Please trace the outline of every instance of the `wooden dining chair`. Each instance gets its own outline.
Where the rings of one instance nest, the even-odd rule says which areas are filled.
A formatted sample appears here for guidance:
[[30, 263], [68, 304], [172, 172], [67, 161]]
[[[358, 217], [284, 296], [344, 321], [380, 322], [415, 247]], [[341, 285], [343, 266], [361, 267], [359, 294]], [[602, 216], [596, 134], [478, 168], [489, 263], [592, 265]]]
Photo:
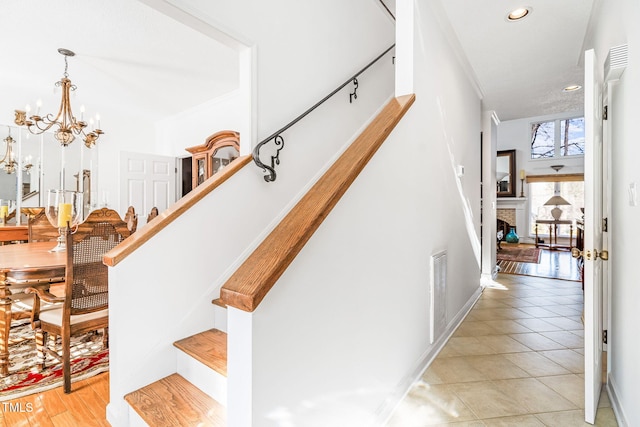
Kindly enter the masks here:
[[56, 241], [59, 235], [59, 231], [57, 227], [53, 227], [49, 221], [43, 208], [42, 211], [29, 218], [28, 225], [28, 236], [29, 242], [50, 241]]
[[[71, 393], [71, 356], [70, 352], [71, 336], [97, 330], [104, 329], [103, 346], [108, 349], [108, 267], [102, 263], [102, 255], [124, 240], [124, 236], [108, 221], [96, 222], [91, 222], [82, 229], [82, 233], [67, 231], [65, 236], [67, 252], [64, 296], [57, 296], [45, 290], [37, 288], [28, 288], [26, 292], [35, 294], [32, 325], [36, 331], [36, 344], [38, 355], [38, 364], [44, 369], [48, 353], [63, 363], [64, 393]], [[48, 334], [61, 337], [61, 358], [57, 351], [54, 340], [47, 340]], [[52, 304], [59, 303], [59, 308], [40, 311], [41, 300]]]
[[92, 211], [83, 222], [78, 225], [76, 230], [73, 232], [74, 236], [81, 236], [91, 231], [93, 227], [93, 225], [101, 223], [110, 223], [123, 238], [129, 237], [131, 233], [127, 223], [120, 217], [117, 211], [105, 207]]
[[129, 206], [126, 213], [125, 214], [123, 219], [127, 226], [131, 234], [132, 234], [136, 231], [137, 227], [138, 216], [135, 212], [135, 208], [133, 206]]
[[147, 223], [148, 223], [153, 219], [158, 216], [159, 212], [158, 208], [157, 207], [153, 207], [150, 212], [147, 218]]

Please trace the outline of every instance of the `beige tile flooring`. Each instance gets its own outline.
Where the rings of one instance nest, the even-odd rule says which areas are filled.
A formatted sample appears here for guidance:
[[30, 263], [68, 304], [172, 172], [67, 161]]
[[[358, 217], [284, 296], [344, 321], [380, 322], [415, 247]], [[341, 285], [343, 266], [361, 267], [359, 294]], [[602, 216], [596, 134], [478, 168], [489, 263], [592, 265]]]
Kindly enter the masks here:
[[[527, 276], [499, 274], [494, 285], [484, 290], [483, 295], [437, 357], [393, 413], [386, 427], [453, 426], [547, 426], [559, 427], [588, 426], [584, 421], [584, 379], [582, 307], [582, 290], [579, 282], [549, 279]], [[602, 393], [595, 426], [617, 426], [606, 392]]]

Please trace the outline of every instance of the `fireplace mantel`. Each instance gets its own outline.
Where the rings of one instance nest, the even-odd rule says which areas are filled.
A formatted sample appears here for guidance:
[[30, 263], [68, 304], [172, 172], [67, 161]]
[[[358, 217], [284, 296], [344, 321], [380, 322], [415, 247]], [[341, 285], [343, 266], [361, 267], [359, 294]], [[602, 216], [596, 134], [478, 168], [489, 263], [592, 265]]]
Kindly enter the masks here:
[[516, 231], [521, 241], [529, 242], [530, 240], [529, 233], [527, 227], [527, 221], [526, 208], [528, 199], [525, 197], [506, 198], [502, 197], [497, 199], [497, 203], [496, 205], [497, 209], [510, 210], [514, 210], [515, 212], [516, 224], [515, 222]]

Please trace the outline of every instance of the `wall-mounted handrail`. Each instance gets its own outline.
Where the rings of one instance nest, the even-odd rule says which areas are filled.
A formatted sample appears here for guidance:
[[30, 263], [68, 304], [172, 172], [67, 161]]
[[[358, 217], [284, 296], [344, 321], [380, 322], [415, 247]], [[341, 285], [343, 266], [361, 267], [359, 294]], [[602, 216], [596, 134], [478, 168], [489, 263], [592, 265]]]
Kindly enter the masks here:
[[379, 1], [386, 10], [388, 13], [392, 18], [395, 22], [396, 19], [394, 15], [383, 0], [379, 0]]
[[249, 312], [253, 312], [312, 236], [405, 114], [415, 100], [415, 95], [406, 95], [392, 99], [325, 173], [230, 277], [221, 289], [220, 296], [224, 304]]
[[[290, 128], [317, 108], [350, 83], [354, 83], [354, 92], [350, 94], [350, 102], [357, 98], [358, 77], [395, 47], [395, 44], [393, 44], [368, 64], [338, 87], [329, 94], [315, 104], [286, 125], [256, 145], [253, 150], [252, 155], [253, 159], [257, 166], [267, 173], [264, 177], [265, 181], [270, 182], [275, 181], [276, 177], [275, 166], [280, 164], [279, 154], [284, 147], [284, 139], [281, 134]], [[276, 154], [271, 156], [270, 166], [263, 163], [260, 159], [260, 149], [266, 144], [273, 140], [277, 148]]]

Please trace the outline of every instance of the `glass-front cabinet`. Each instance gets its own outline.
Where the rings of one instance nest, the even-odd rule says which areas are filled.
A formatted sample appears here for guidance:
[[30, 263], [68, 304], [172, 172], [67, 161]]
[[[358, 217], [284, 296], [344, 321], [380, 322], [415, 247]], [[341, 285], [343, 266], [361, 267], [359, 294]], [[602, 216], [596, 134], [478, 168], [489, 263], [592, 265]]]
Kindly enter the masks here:
[[221, 170], [239, 156], [239, 133], [231, 130], [224, 130], [216, 133], [208, 137], [204, 144], [185, 149], [192, 155], [192, 184], [193, 188], [201, 184], [207, 179]]

